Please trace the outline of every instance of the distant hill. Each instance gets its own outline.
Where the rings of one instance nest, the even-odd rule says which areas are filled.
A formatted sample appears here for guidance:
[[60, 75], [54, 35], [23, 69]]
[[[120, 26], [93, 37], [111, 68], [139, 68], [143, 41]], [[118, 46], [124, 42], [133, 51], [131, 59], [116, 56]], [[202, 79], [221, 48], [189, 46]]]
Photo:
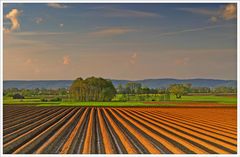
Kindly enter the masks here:
[[[138, 82], [145, 86], [152, 88], [158, 88], [167, 87], [171, 84], [180, 83], [188, 83], [192, 84], [193, 87], [211, 87], [209, 88], [220, 86], [237, 87], [237, 81], [235, 80], [227, 80], [207, 79], [174, 79], [169, 78], [165, 79], [147, 79], [143, 80], [131, 81], [132, 82]], [[73, 80], [51, 80], [23, 81], [19, 81], [15, 80], [17, 81], [3, 81], [3, 85], [4, 89], [12, 88], [16, 88], [23, 89], [23, 88], [28, 89], [41, 88], [52, 89], [63, 88], [67, 88], [71, 85]], [[120, 84], [124, 85], [128, 82], [130, 82], [130, 80], [110, 80], [113, 82], [114, 86], [118, 86]]]
[[20, 80], [22, 81], [15, 80], [17, 81], [3, 81], [3, 88], [6, 89], [11, 88], [28, 89], [41, 88], [52, 89], [63, 88], [67, 88], [71, 85], [73, 81], [71, 80], [44, 80], [24, 81]]

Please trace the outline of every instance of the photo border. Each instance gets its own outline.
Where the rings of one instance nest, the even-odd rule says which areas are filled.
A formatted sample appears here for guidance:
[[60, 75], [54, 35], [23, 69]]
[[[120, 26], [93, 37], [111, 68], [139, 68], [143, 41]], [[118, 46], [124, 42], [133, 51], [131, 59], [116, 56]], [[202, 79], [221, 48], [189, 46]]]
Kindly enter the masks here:
[[[156, 156], [173, 157], [175, 156], [180, 157], [217, 157], [235, 157], [240, 155], [240, 141], [239, 137], [240, 131], [240, 109], [238, 105], [240, 104], [240, 82], [239, 84], [240, 76], [239, 70], [240, 62], [239, 64], [240, 59], [239, 50], [239, 28], [240, 10], [239, 6], [240, 0], [0, 0], [0, 9], [1, 13], [0, 18], [1, 19], [0, 24], [0, 36], [1, 34], [0, 43], [0, 67], [1, 71], [0, 80], [1, 81], [0, 86], [0, 105], [1, 103], [0, 111], [1, 109], [0, 116], [0, 156], [7, 157], [13, 157], [17, 156], [22, 157], [28, 157], [32, 156], [37, 157], [54, 157], [59, 156], [63, 157], [68, 156], [68, 157], [72, 156], [76, 156], [83, 157], [88, 156], [95, 157], [104, 156], [113, 157], [111, 156], [118, 157], [126, 156], [129, 157], [137, 156], [150, 157], [158, 157]], [[3, 3], [236, 3], [237, 5], [237, 62], [237, 154], [226, 154], [228, 155], [220, 154], [198, 154], [194, 155], [190, 154], [182, 154], [184, 155], [176, 154], [120, 154], [3, 154]]]

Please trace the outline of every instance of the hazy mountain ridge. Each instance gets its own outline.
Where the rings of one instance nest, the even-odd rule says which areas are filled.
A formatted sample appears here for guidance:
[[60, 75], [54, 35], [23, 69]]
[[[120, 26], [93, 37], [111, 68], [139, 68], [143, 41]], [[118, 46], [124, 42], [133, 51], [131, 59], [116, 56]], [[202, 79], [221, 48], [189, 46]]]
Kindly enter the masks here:
[[[138, 82], [145, 86], [152, 88], [158, 88], [167, 87], [171, 84], [178, 83], [188, 83], [192, 84], [193, 87], [215, 87], [220, 86], [237, 87], [237, 81], [235, 80], [228, 80], [208, 79], [176, 79], [169, 78], [165, 79], [149, 79], [130, 81], [132, 80], [115, 80], [113, 79], [111, 80], [116, 88], [119, 84], [125, 85], [128, 82]], [[3, 81], [3, 87], [4, 89], [13, 88], [17, 88], [21, 89], [23, 88], [27, 89], [42, 88], [52, 89], [61, 88], [68, 88], [71, 84], [73, 80], [45, 80], [23, 81], [13, 80], [9, 81], [5, 80], [7, 81]]]

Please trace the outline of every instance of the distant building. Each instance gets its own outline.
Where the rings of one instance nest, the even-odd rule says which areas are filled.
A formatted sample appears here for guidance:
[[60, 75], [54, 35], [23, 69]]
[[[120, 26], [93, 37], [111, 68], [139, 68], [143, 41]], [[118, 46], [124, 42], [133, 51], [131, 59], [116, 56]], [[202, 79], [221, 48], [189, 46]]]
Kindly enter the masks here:
[[13, 99], [24, 99], [24, 96], [23, 96], [19, 94], [14, 94], [13, 97]]

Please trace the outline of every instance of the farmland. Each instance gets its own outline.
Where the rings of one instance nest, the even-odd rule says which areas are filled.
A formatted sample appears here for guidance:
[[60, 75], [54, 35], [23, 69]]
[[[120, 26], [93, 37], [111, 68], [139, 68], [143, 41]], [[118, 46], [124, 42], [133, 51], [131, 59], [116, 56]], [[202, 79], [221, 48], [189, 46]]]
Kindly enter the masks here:
[[76, 106], [74, 107], [68, 106], [35, 106], [13, 105], [4, 105], [3, 109], [3, 148], [4, 154], [28, 154], [32, 153], [55, 154], [128, 154], [224, 154], [235, 154], [237, 151], [237, 112], [236, 107], [230, 105], [210, 107], [197, 106], [187, 107], [179, 107], [175, 106], [167, 107], [89, 107]]
[[[22, 99], [14, 99], [11, 97], [7, 97], [5, 96], [3, 100], [3, 104], [12, 105], [27, 105], [48, 106], [167, 106], [165, 105], [170, 106], [168, 105], [175, 106], [181, 104], [187, 104], [192, 103], [199, 104], [204, 104], [208, 103], [218, 105], [223, 105], [236, 106], [237, 102], [237, 96], [227, 97], [229, 96], [216, 96], [212, 95], [204, 96], [184, 96], [183, 95], [181, 99], [177, 99], [172, 95], [171, 94], [171, 99], [168, 101], [154, 101], [153, 103], [152, 99], [158, 99], [156, 98], [160, 96], [158, 95], [153, 95], [149, 96], [149, 100], [143, 101], [139, 101], [136, 99], [137, 97], [136, 95], [130, 97], [130, 101], [121, 101], [117, 100], [122, 96], [121, 94], [117, 94], [113, 101], [109, 102], [82, 102], [65, 100], [63, 101], [44, 102], [39, 98], [31, 98], [33, 97]], [[145, 97], [147, 97], [146, 94]], [[147, 103], [150, 102], [152, 103]]]
[[22, 1], [9, 3], [5, 0], [2, 5], [1, 51], [3, 58], [1, 66], [3, 72], [1, 77], [0, 146], [0, 155], [7, 156], [55, 156], [85, 156], [89, 153], [104, 156], [108, 154], [130, 154], [134, 156], [141, 156], [142, 154], [158, 156], [169, 154], [182, 154], [186, 156], [193, 154], [207, 154], [204, 156], [223, 156], [231, 156], [240, 154], [238, 119], [239, 99], [238, 58], [236, 42], [238, 38], [236, 31], [238, 27], [238, 3], [234, 1], [224, 2], [147, 2], [86, 2], [49, 2], [34, 3]]

